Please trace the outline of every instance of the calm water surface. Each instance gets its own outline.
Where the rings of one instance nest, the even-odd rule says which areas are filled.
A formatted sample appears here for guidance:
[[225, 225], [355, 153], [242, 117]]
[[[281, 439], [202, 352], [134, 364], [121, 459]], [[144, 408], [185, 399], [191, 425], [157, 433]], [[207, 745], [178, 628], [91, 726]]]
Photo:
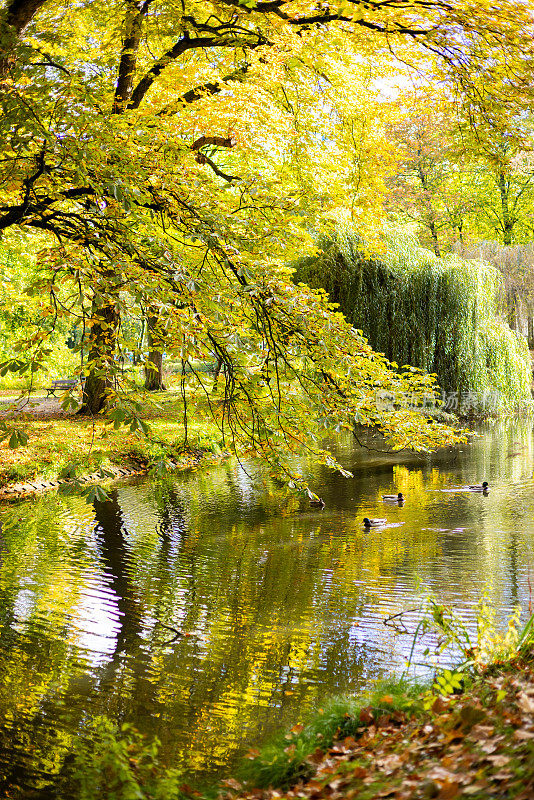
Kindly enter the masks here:
[[[324, 511], [310, 510], [307, 504], [255, 480], [254, 467], [226, 463], [200, 475], [183, 476], [164, 486], [145, 480], [117, 487], [110, 501], [87, 506], [83, 500], [49, 495], [0, 510], [0, 796], [22, 796], [28, 787], [42, 785], [59, 769], [74, 737], [95, 714], [133, 723], [143, 732], [161, 738], [165, 762], [183, 767], [191, 780], [221, 775], [251, 743], [257, 744], [274, 730], [294, 722], [330, 695], [356, 691], [376, 677], [402, 669], [412, 641], [398, 636], [382, 622], [388, 615], [415, 606], [429, 588], [442, 600], [456, 604], [470, 625], [480, 593], [487, 589], [503, 620], [518, 602], [527, 611], [530, 584], [534, 582], [534, 440], [532, 419], [489, 424], [470, 445], [428, 456], [382, 453], [379, 439], [366, 440], [377, 451], [357, 448], [349, 437], [337, 446], [342, 462], [355, 473], [350, 480], [310, 467], [314, 488], [327, 501]], [[443, 490], [486, 479], [492, 487], [489, 496]], [[400, 491], [409, 498], [403, 507], [381, 503], [381, 494]], [[388, 527], [365, 532], [363, 516], [388, 517]]]

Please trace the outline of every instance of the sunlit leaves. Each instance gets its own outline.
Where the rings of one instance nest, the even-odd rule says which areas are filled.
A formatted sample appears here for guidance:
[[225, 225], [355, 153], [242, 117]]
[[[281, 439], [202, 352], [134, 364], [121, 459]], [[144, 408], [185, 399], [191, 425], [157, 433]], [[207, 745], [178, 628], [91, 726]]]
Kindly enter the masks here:
[[18, 428], [14, 428], [2, 421], [0, 421], [0, 441], [7, 440], [9, 449], [14, 450], [20, 447], [25, 447], [28, 443], [28, 434], [24, 429]]
[[[400, 2], [369, 8], [345, 0], [316, 8], [310, 3], [209, 2], [158, 0], [134, 19], [139, 32], [123, 50], [133, 23], [121, 4], [72, 3], [66, 10], [49, 0], [23, 38], [6, 78], [3, 178], [9, 189], [0, 216], [1, 227], [20, 230], [28, 250], [39, 231], [40, 270], [28, 297], [38, 302], [38, 325], [21, 335], [22, 348], [30, 354], [3, 362], [2, 370], [40, 371], [46, 364], [41, 345], [68, 319], [75, 320], [84, 339], [85, 397], [100, 392], [94, 414], [106, 403], [112, 425], [146, 437], [151, 433], [141, 413], [132, 370], [118, 367], [117, 352], [141, 356], [144, 338], [131, 333], [150, 307], [161, 320], [159, 348], [181, 365], [185, 447], [189, 414], [196, 412], [190, 398], [202, 392], [225, 445], [234, 452], [252, 451], [269, 461], [284, 478], [300, 483], [289, 466], [292, 453], [308, 449], [329, 466], [338, 466], [319, 444], [323, 432], [349, 429], [355, 420], [383, 429], [393, 446], [429, 449], [455, 441], [455, 433], [428, 420], [421, 412], [424, 396], [434, 394], [434, 381], [418, 373], [400, 372], [367, 345], [320, 293], [292, 284], [286, 264], [315, 247], [311, 233], [349, 219], [373, 241], [379, 228], [385, 183], [393, 158], [386, 131], [391, 109], [381, 102], [379, 81], [402, 74], [391, 56], [391, 45], [406, 39], [411, 58], [429, 64], [425, 43], [454, 64], [466, 46], [497, 26], [503, 34], [514, 30], [484, 5], [475, 17], [469, 3], [449, 8], [437, 3], [408, 6]], [[414, 409], [378, 410], [376, 392], [414, 393]], [[219, 363], [220, 387], [214, 387], [198, 364]], [[51, 64], [36, 62], [33, 54], [53, 44]], [[307, 18], [318, 14], [329, 27], [314, 26]], [[423, 26], [421, 48], [410, 26]], [[124, 97], [113, 97], [117, 81], [126, 87]], [[66, 396], [63, 407], [74, 408], [74, 399]]]
[[464, 675], [462, 672], [445, 669], [437, 676], [433, 687], [436, 692], [445, 695], [453, 694], [454, 692], [462, 689], [464, 681]]
[[85, 499], [88, 504], [92, 504], [96, 501], [102, 502], [108, 499], [109, 495], [101, 486], [96, 485], [86, 489], [83, 493]]

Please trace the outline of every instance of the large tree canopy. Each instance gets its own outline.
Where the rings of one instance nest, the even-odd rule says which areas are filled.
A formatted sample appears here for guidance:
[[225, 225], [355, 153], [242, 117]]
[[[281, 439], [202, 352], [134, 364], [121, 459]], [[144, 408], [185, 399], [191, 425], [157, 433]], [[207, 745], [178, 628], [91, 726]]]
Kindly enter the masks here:
[[[453, 432], [426, 419], [417, 406], [432, 389], [431, 378], [389, 365], [330, 307], [324, 295], [292, 284], [284, 264], [310, 244], [310, 233], [319, 216], [346, 204], [362, 223], [380, 191], [372, 169], [364, 169], [373, 147], [380, 149], [379, 124], [371, 135], [363, 103], [357, 110], [361, 146], [350, 191], [340, 183], [319, 191], [316, 178], [323, 152], [334, 156], [340, 137], [355, 134], [354, 118], [348, 129], [335, 103], [358, 102], [360, 87], [352, 82], [359, 68], [399, 50], [402, 57], [430, 64], [437, 56], [464, 86], [475, 66], [493, 74], [505, 97], [512, 77], [520, 85], [527, 71], [530, 18], [526, 4], [451, 2], [389, 0], [310, 3], [303, 0], [142, 0], [61, 2], [54, 0], [13, 0], [4, 5], [0, 21], [1, 159], [0, 231], [6, 248], [15, 240], [39, 251], [39, 271], [29, 291], [47, 298], [42, 314], [55, 319], [71, 316], [82, 321], [88, 358], [84, 408], [94, 413], [112, 398], [117, 420], [142, 427], [125, 386], [111, 383], [121, 342], [121, 320], [134, 305], [165, 325], [165, 350], [174, 354], [206, 393], [212, 411], [233, 448], [252, 447], [283, 473], [282, 453], [307, 448], [333, 463], [319, 446], [320, 426], [378, 424], [395, 446], [433, 447], [453, 440]], [[33, 327], [12, 369], [38, 369], [47, 346], [50, 325]], [[215, 358], [224, 366], [225, 388], [223, 397], [214, 400], [192, 362]], [[413, 408], [397, 403], [385, 410], [376, 406], [377, 389], [417, 398]], [[189, 411], [184, 386], [184, 420]]]

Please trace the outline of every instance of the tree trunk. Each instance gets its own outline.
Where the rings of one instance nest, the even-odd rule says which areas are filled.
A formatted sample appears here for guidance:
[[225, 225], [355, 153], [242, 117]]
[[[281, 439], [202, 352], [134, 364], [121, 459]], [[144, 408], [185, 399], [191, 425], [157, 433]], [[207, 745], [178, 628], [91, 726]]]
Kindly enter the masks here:
[[147, 318], [148, 354], [148, 358], [145, 367], [145, 382], [144, 386], [147, 391], [162, 391], [166, 389], [163, 383], [163, 339], [158, 312], [155, 308], [151, 307], [148, 311]]
[[502, 227], [503, 245], [510, 246], [513, 240], [513, 229], [516, 221], [513, 217], [510, 210], [510, 186], [506, 179], [505, 173], [501, 170], [499, 174], [499, 178], [498, 182], [501, 201], [502, 223]]
[[433, 249], [437, 257], [441, 257], [441, 253], [436, 222], [435, 223], [436, 217], [435, 210], [432, 204], [430, 189], [428, 183], [427, 175], [424, 170], [421, 163], [418, 164], [417, 170], [424, 193], [425, 199], [425, 205], [427, 206], [428, 218], [428, 226], [431, 236], [433, 245]]
[[2, 11], [2, 15], [3, 19], [0, 19], [0, 78], [5, 77], [10, 65], [10, 57], [20, 35], [38, 11], [48, 0], [12, 0]]
[[216, 393], [218, 388], [218, 382], [219, 378], [223, 365], [223, 360], [221, 356], [218, 356], [214, 375], [214, 379], [212, 389], [212, 393]]
[[116, 292], [108, 290], [104, 293], [99, 293], [94, 295], [91, 311], [91, 317], [93, 321], [88, 338], [89, 351], [86, 366], [87, 374], [83, 391], [82, 406], [77, 413], [96, 415], [106, 407], [108, 398], [108, 391], [113, 384], [113, 380], [116, 368], [115, 359], [115, 350], [119, 320], [119, 315]]
[[436, 256], [441, 258], [441, 254], [437, 230], [434, 220], [431, 218], [429, 222], [429, 227], [433, 243], [433, 248]]
[[527, 315], [527, 334], [528, 344], [529, 350], [534, 350], [534, 318], [533, 313], [529, 308]]
[[507, 309], [508, 323], [510, 328], [515, 331], [518, 330], [518, 321], [517, 317], [518, 315], [517, 290], [514, 288], [510, 288], [507, 292]]

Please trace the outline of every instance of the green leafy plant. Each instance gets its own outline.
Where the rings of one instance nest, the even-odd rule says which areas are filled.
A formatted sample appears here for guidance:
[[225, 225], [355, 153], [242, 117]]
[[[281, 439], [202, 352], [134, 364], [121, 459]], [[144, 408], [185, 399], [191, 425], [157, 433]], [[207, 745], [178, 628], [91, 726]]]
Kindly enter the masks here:
[[[426, 709], [432, 704], [431, 694], [449, 695], [461, 691], [470, 674], [483, 671], [488, 666], [509, 661], [529, 648], [534, 640], [534, 615], [530, 616], [521, 629], [520, 625], [522, 612], [519, 606], [515, 608], [503, 632], [496, 618], [496, 612], [485, 593], [479, 600], [476, 611], [476, 633], [471, 631], [453, 606], [441, 603], [430, 593], [420, 609], [422, 616], [413, 633], [411, 649], [403, 677], [407, 676], [418, 643], [429, 631], [438, 635], [434, 648], [427, 646], [423, 652], [423, 656], [433, 658], [427, 665], [437, 671], [432, 688], [424, 700]], [[457, 662], [454, 668], [439, 669], [439, 658], [447, 651], [449, 659]]]
[[445, 695], [453, 694], [455, 691], [459, 691], [463, 688], [464, 674], [460, 671], [452, 671], [445, 668], [441, 674], [437, 675], [432, 688], [439, 693]]
[[60, 798], [74, 797], [78, 800], [171, 800], [180, 796], [179, 789], [181, 778], [179, 770], [166, 768], [159, 759], [160, 741], [156, 738], [149, 742], [131, 725], [123, 724], [120, 728], [106, 717], [100, 716], [93, 720], [85, 738], [79, 742], [69, 764], [65, 769], [58, 793]]

